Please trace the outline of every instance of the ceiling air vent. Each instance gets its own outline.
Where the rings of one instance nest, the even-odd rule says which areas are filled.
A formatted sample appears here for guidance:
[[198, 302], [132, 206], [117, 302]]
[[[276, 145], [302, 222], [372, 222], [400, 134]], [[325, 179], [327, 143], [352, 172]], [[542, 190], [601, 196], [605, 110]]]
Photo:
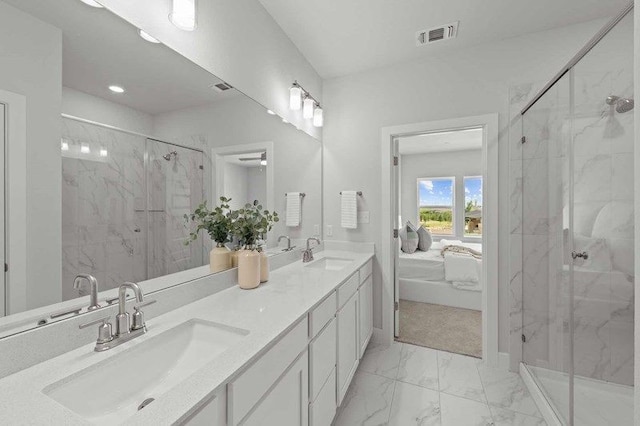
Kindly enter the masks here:
[[211, 88], [220, 92], [224, 92], [228, 90], [233, 89], [233, 86], [229, 85], [229, 84], [224, 82], [220, 82], [212, 85]]
[[416, 42], [417, 46], [421, 46], [429, 44], [435, 42], [457, 37], [459, 21], [446, 25], [426, 30], [416, 32]]

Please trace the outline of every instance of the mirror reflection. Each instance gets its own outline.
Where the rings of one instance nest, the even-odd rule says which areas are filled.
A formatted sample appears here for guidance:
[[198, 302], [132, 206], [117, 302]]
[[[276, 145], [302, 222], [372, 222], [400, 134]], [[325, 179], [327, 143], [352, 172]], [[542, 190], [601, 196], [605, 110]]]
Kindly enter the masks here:
[[[4, 284], [6, 297], [0, 307], [0, 336], [88, 311], [91, 280], [75, 280], [78, 275], [88, 274], [97, 279], [99, 305], [112, 304], [113, 290], [127, 280], [142, 283], [174, 273], [171, 284], [184, 277], [183, 282], [210, 273], [210, 251], [217, 245], [206, 230], [199, 231], [196, 239], [186, 244], [196, 224], [186, 220], [205, 200], [211, 209], [220, 203], [220, 197], [227, 197], [232, 211], [258, 199], [265, 210], [278, 212], [281, 218], [260, 240], [268, 254], [279, 253], [278, 237], [284, 235], [293, 240], [315, 235], [321, 226], [321, 143], [274, 115], [241, 92], [104, 9], [90, 7], [78, 0], [6, 0], [4, 20], [17, 22], [13, 40], [0, 39], [0, 106], [0, 113], [24, 113], [24, 128], [8, 127], [4, 144], [9, 153], [18, 133], [26, 132], [25, 172], [21, 180], [8, 157], [6, 187], [27, 195], [29, 211], [6, 198], [7, 228], [20, 229], [17, 223], [24, 220], [23, 251], [8, 242], [6, 257], [9, 268]], [[287, 193], [304, 193], [296, 221], [286, 221]], [[10, 95], [25, 97], [27, 104], [47, 105], [43, 108], [18, 110]], [[26, 87], [38, 87], [38, 93], [29, 92]], [[11, 269], [14, 262], [26, 268]], [[163, 288], [158, 283], [145, 290]]]

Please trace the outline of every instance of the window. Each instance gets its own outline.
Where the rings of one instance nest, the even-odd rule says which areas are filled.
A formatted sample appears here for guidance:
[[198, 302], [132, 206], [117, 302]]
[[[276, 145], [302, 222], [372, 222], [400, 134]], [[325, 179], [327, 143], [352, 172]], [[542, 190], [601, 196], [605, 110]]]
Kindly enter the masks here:
[[455, 235], [454, 228], [454, 206], [455, 178], [450, 177], [448, 178], [422, 178], [418, 179], [418, 202], [419, 222], [431, 231], [434, 235]]
[[482, 177], [479, 177], [464, 177], [465, 205], [464, 220], [465, 218], [464, 237], [480, 237], [482, 234]]

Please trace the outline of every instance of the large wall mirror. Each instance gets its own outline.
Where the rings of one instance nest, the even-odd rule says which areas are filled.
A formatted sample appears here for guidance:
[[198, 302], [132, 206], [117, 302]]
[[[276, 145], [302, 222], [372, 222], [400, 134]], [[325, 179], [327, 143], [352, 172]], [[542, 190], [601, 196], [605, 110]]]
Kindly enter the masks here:
[[[210, 238], [204, 231], [193, 244], [184, 245], [191, 229], [183, 218], [204, 201], [213, 206], [221, 195], [232, 199], [232, 208], [257, 200], [283, 218], [264, 239], [269, 253], [279, 253], [278, 236], [285, 235], [294, 240], [312, 236], [321, 230], [321, 142], [290, 125], [247, 96], [103, 8], [92, 7], [79, 0], [1, 0], [0, 9], [0, 143], [4, 146], [5, 183], [0, 186], [4, 224], [2, 231], [7, 268], [0, 298], [0, 337], [87, 311], [87, 288], [74, 288], [74, 280], [78, 274], [91, 274], [98, 280], [101, 304], [125, 281], [145, 282], [172, 274], [176, 279], [208, 274]], [[304, 193], [299, 224], [290, 227], [285, 220], [286, 193]]]

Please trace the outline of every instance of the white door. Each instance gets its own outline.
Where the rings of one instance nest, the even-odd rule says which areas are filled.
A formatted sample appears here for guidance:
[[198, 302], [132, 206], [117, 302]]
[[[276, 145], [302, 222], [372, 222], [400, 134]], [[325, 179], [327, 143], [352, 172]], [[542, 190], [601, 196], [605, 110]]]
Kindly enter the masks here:
[[[0, 103], [0, 188], [0, 257], [2, 260], [2, 268], [6, 264], [5, 243], [5, 208], [4, 204], [5, 196], [4, 191], [5, 193], [5, 157], [6, 135], [6, 108], [4, 104]], [[6, 314], [6, 272], [2, 272], [0, 280], [0, 317], [5, 316]]]
[[[394, 226], [394, 230], [399, 231], [401, 226], [400, 209], [400, 169], [399, 140], [394, 138], [393, 145], [394, 166], [392, 168], [392, 211]], [[399, 337], [400, 331], [400, 319], [399, 302], [400, 298], [399, 291], [399, 266], [400, 238], [394, 233], [394, 243], [392, 247], [393, 252], [394, 266], [393, 274], [394, 280], [394, 333], [395, 337]]]

